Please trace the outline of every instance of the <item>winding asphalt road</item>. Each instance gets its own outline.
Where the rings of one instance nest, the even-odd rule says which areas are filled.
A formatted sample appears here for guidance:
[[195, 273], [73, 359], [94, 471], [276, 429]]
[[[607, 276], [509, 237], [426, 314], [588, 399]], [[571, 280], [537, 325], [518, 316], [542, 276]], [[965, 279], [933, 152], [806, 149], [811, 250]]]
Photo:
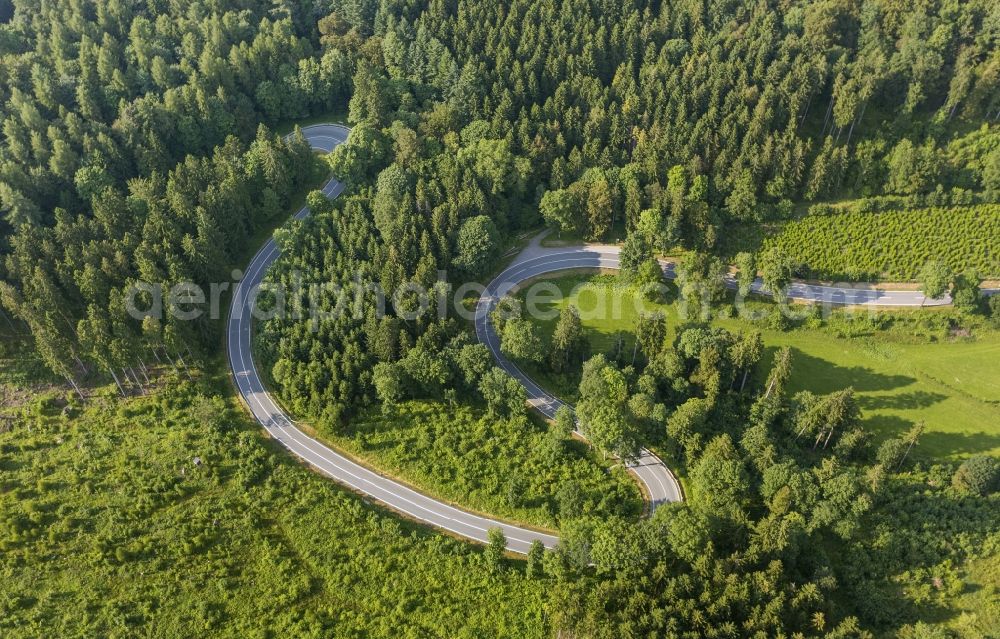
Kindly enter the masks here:
[[[927, 298], [918, 290], [888, 290], [872, 288], [861, 284], [853, 285], [849, 283], [831, 285], [794, 282], [786, 289], [790, 300], [826, 304], [833, 306], [865, 306], [876, 307], [943, 306], [950, 305], [952, 300], [948, 294], [938, 299]], [[531, 267], [528, 275], [519, 276], [520, 280], [555, 271], [578, 268], [598, 268], [618, 270], [620, 247], [615, 245], [591, 244], [575, 247], [543, 247], [535, 240], [519, 254], [505, 272], [498, 277], [510, 281], [512, 277], [508, 273], [533, 261], [550, 264], [552, 268]], [[675, 264], [667, 260], [659, 260], [666, 278], [672, 279], [676, 277]], [[761, 278], [757, 278], [750, 289], [753, 293], [767, 297]], [[737, 288], [736, 278], [728, 274], [725, 278], [725, 285], [732, 290]], [[1000, 289], [983, 288], [981, 292], [984, 296], [1000, 294]]]
[[[281, 254], [274, 240], [270, 238], [254, 257], [234, 292], [227, 332], [228, 356], [235, 383], [249, 410], [270, 435], [297, 456], [320, 472], [364, 495], [406, 516], [458, 536], [485, 543], [489, 529], [500, 528], [506, 536], [509, 550], [525, 554], [536, 539], [550, 549], [558, 543], [557, 537], [474, 514], [434, 499], [358, 464], [304, 433], [275, 402], [266, 390], [252, 357], [252, 329], [253, 309], [258, 289], [268, 268]], [[500, 353], [499, 340], [488, 319], [489, 312], [503, 295], [525, 280], [556, 271], [579, 268], [617, 269], [619, 248], [614, 246], [592, 245], [575, 248], [543, 248], [534, 241], [487, 288], [477, 305], [476, 328], [478, 338], [489, 347], [500, 366], [525, 385], [531, 405], [550, 418], [563, 403], [543, 390]], [[951, 299], [927, 300], [918, 291], [892, 291], [795, 283], [789, 289], [790, 298], [841, 305], [911, 306], [949, 304]], [[681, 501], [682, 494], [676, 479], [662, 461], [650, 452], [644, 450], [628, 466], [644, 485], [652, 508], [669, 501]], [[349, 129], [341, 125], [321, 124], [302, 128], [305, 138], [315, 150], [328, 152], [347, 139]], [[343, 184], [332, 178], [321, 188], [326, 197], [335, 198], [343, 191]], [[674, 277], [673, 264], [662, 261], [665, 276]], [[293, 217], [300, 220], [310, 213], [304, 206]], [[754, 285], [754, 292], [762, 292], [759, 279]], [[726, 285], [736, 287], [731, 278]]]
[[[475, 322], [478, 339], [489, 347], [498, 365], [525, 386], [529, 403], [546, 417], [553, 418], [560, 406], [570, 406], [544, 390], [501, 353], [501, 340], [489, 320], [489, 315], [501, 298], [526, 280], [556, 272], [575, 269], [597, 269], [616, 270], [620, 268], [618, 246], [593, 244], [572, 248], [545, 248], [540, 245], [541, 236], [537, 236], [485, 289], [477, 304]], [[787, 288], [789, 299], [841, 306], [850, 305], [895, 307], [948, 305], [951, 298], [929, 299], [918, 291], [908, 290], [893, 291], [859, 287], [810, 284], [795, 282]], [[683, 497], [678, 481], [666, 465], [652, 452], [642, 448], [637, 459], [627, 462], [626, 466], [644, 486], [652, 510], [666, 502], [682, 501]], [[667, 278], [676, 278], [675, 264], [660, 259], [660, 266]], [[757, 277], [750, 290], [764, 296], [762, 279]], [[725, 285], [733, 290], [738, 287], [733, 276], [726, 276]]]
[[[497, 363], [503, 370], [522, 383], [526, 389], [529, 404], [548, 418], [554, 418], [557, 410], [563, 406], [570, 406], [544, 390], [502, 354], [500, 339], [489, 319], [490, 314], [500, 299], [523, 281], [546, 274], [563, 270], [585, 268], [619, 269], [617, 253], [606, 253], [587, 249], [546, 251], [533, 244], [516, 259], [512, 265], [498, 275], [486, 288], [478, 301], [475, 316], [477, 339], [488, 346]], [[626, 461], [625, 466], [643, 484], [648, 501], [650, 512], [665, 502], [682, 501], [683, 497], [679, 483], [667, 466], [649, 450], [641, 449], [636, 459]]]
[[[234, 379], [240, 393], [252, 414], [274, 439], [320, 472], [364, 495], [406, 516], [459, 536], [486, 543], [489, 529], [500, 528], [505, 534], [509, 550], [526, 554], [534, 540], [540, 540], [546, 547], [553, 548], [559, 539], [555, 536], [519, 527], [468, 512], [427, 496], [411, 488], [377, 473], [338, 453], [300, 430], [268, 393], [253, 360], [252, 347], [253, 308], [260, 284], [268, 268], [281, 254], [273, 239], [269, 239], [254, 257], [234, 292], [228, 327], [228, 356]], [[314, 149], [328, 151], [346, 140], [350, 130], [345, 127], [334, 125], [318, 125], [302, 129]], [[332, 178], [321, 189], [331, 199], [343, 191], [343, 185]], [[304, 206], [294, 217], [301, 220], [310, 213]]]

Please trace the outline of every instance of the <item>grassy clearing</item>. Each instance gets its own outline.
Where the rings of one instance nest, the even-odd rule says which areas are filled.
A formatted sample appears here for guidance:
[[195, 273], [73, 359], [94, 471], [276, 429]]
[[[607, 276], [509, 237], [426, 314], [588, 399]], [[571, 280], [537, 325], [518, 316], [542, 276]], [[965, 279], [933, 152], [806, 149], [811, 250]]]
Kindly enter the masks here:
[[379, 469], [463, 507], [535, 526], [557, 528], [560, 511], [560, 492], [571, 482], [583, 495], [577, 515], [583, 514], [605, 517], [612, 514], [634, 517], [642, 511], [641, 495], [622, 467], [601, 462], [583, 442], [573, 441], [553, 449], [544, 426], [534, 421], [514, 422], [489, 418], [481, 410], [462, 405], [450, 406], [442, 402], [410, 401], [399, 405], [394, 413], [385, 416], [375, 408], [351, 420], [347, 435], [330, 438], [332, 443]]
[[790, 387], [791, 391], [806, 390], [825, 393], [848, 386], [854, 387], [865, 418], [865, 426], [876, 434], [876, 439], [899, 435], [917, 421], [926, 421], [927, 429], [921, 441], [919, 453], [931, 458], [957, 458], [976, 453], [1000, 454], [1000, 393], [987, 394], [989, 388], [997, 389], [1000, 379], [996, 359], [1000, 354], [1000, 336], [994, 333], [982, 336], [972, 343], [901, 344], [884, 337], [843, 339], [805, 329], [783, 333], [765, 330], [763, 334], [769, 357], [777, 347], [788, 345], [794, 350], [795, 370]]
[[[834, 319], [812, 328], [798, 328], [787, 331], [768, 330], [741, 319], [718, 319], [714, 322], [732, 331], [761, 330], [767, 350], [763, 367], [759, 367], [758, 378], [764, 378], [775, 349], [785, 345], [793, 348], [795, 367], [790, 389], [826, 393], [853, 385], [864, 413], [866, 427], [874, 433], [876, 441], [898, 434], [922, 419], [928, 425], [918, 451], [925, 458], [960, 458], [976, 453], [1000, 454], [1000, 333], [982, 325], [974, 329], [970, 338], [954, 338], [935, 330], [917, 330], [922, 322], [936, 327], [946, 323], [938, 310], [897, 312], [895, 324], [879, 330], [845, 331], [841, 320]], [[610, 315], [580, 313], [592, 353], [616, 351], [619, 337], [626, 362], [634, 342], [631, 331], [636, 317], [636, 301], [629, 290], [618, 285], [613, 276], [575, 275], [552, 280], [564, 296], [561, 301], [548, 305], [556, 308], [572, 303], [586, 310], [595, 298], [606, 298]], [[578, 374], [559, 376], [535, 368], [531, 371], [542, 384], [570, 400], [575, 399]], [[664, 310], [671, 331], [675, 331], [679, 321], [676, 303], [661, 305], [638, 301], [640, 308]], [[550, 337], [555, 320], [537, 320], [546, 340]], [[574, 292], [574, 288], [587, 281], [595, 285], [588, 290]]]
[[196, 383], [173, 380], [156, 395], [120, 401], [111, 389], [100, 390], [83, 405], [67, 404], [64, 390], [38, 392], [30, 403], [11, 408], [19, 413], [12, 429], [0, 435], [0, 635], [11, 638], [48, 636], [161, 637], [366, 636], [543, 637], [549, 634], [542, 612], [545, 583], [524, 578], [518, 562], [494, 571], [477, 548], [389, 515], [301, 465], [263, 436], [235, 405], [222, 372]]
[[[538, 312], [534, 312], [530, 305], [526, 305], [526, 316], [539, 326], [545, 352], [549, 351], [552, 334], [558, 319], [558, 310], [567, 305], [577, 306], [591, 355], [599, 353], [621, 354], [626, 361], [630, 360], [635, 344], [633, 330], [639, 314], [658, 310], [676, 318], [676, 311], [671, 305], [647, 301], [637, 297], [612, 274], [597, 275], [575, 272], [568, 275], [546, 280], [559, 288], [559, 299], [552, 301], [540, 301], [534, 305]], [[543, 386], [571, 403], [576, 401], [580, 376], [577, 370], [562, 374], [553, 373], [545, 366], [538, 366], [527, 363], [518, 364]], [[676, 321], [670, 321], [671, 328], [676, 326]]]

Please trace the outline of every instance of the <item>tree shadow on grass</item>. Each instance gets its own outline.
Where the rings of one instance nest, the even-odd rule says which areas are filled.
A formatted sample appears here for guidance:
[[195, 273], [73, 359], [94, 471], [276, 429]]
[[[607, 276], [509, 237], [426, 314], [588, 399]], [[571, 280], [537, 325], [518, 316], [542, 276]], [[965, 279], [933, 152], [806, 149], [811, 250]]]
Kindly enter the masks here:
[[926, 451], [932, 451], [934, 458], [943, 455], [969, 455], [990, 452], [1000, 448], [1000, 434], [993, 434], [981, 432], [975, 433], [951, 433], [935, 431], [923, 433], [920, 443]]
[[865, 429], [875, 437], [876, 444], [886, 439], [893, 437], [900, 437], [914, 425], [916, 421], [890, 415], [864, 415], [862, 422]]
[[[996, 434], [982, 432], [968, 433], [925, 430], [913, 452], [915, 457], [930, 462], [946, 461], [947, 457], [971, 455], [990, 452], [1000, 447], [1000, 433]], [[878, 443], [892, 437], [900, 437], [914, 425], [916, 421], [888, 415], [873, 415], [864, 417], [863, 427], [875, 437], [875, 448]]]
[[862, 410], [892, 409], [899, 410], [925, 408], [948, 398], [948, 396], [940, 393], [925, 391], [914, 391], [892, 395], [860, 396], [856, 398], [857, 403]]
[[[817, 394], [826, 394], [838, 391], [848, 387], [853, 387], [855, 391], [862, 392], [888, 391], [907, 386], [917, 381], [914, 377], [903, 375], [889, 375], [876, 372], [869, 368], [858, 366], [849, 367], [841, 366], [827, 360], [808, 354], [796, 347], [791, 347], [792, 355], [792, 369], [791, 384], [792, 390], [809, 390]], [[761, 368], [765, 375], [770, 368], [777, 347], [766, 347]]]

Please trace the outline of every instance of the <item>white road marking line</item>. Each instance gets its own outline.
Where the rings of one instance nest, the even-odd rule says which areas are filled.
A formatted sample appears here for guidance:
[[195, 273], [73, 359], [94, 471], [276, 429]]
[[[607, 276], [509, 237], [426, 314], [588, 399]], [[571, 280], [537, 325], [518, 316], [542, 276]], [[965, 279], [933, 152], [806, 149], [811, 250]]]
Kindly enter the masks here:
[[[233, 308], [238, 310], [238, 315], [231, 314], [228, 328], [230, 365], [236, 379], [238, 389], [259, 423], [289, 450], [324, 473], [392, 508], [444, 530], [479, 541], [488, 541], [486, 536], [470, 533], [469, 529], [488, 534], [490, 528], [498, 527], [503, 530], [510, 546], [518, 544], [529, 546], [536, 538], [551, 548], [558, 542], [558, 537], [521, 528], [472, 514], [435, 500], [384, 477], [342, 456], [294, 427], [290, 418], [274, 402], [263, 386], [252, 360], [252, 321], [253, 304], [263, 279], [263, 271], [270, 266], [281, 252], [272, 238], [265, 243], [251, 261], [250, 267], [234, 291]], [[332, 180], [324, 187], [324, 191], [333, 184], [332, 192], [343, 188], [341, 183]], [[304, 207], [295, 216], [302, 217], [308, 216], [308, 208]], [[447, 525], [442, 520], [455, 523], [464, 530]], [[238, 358], [241, 370], [234, 370]], [[353, 482], [340, 475], [353, 478]]]
[[[559, 406], [568, 405], [549, 394], [540, 387], [514, 363], [501, 355], [497, 349], [498, 337], [489, 324], [488, 317], [502, 295], [525, 280], [541, 275], [574, 268], [600, 268], [619, 269], [617, 252], [602, 253], [584, 248], [548, 254], [517, 262], [500, 273], [485, 289], [478, 302], [475, 322], [478, 339], [487, 345], [498, 364], [526, 387], [533, 399], [541, 401], [545, 408], [540, 412], [551, 418]], [[645, 449], [640, 449], [638, 460], [626, 464], [646, 487], [653, 508], [662, 502], [682, 499], [679, 484], [673, 474], [660, 459]], [[660, 493], [654, 492], [650, 477], [659, 485]], [[663, 481], [664, 474], [672, 485], [673, 491]], [[652, 460], [652, 464], [642, 462]]]

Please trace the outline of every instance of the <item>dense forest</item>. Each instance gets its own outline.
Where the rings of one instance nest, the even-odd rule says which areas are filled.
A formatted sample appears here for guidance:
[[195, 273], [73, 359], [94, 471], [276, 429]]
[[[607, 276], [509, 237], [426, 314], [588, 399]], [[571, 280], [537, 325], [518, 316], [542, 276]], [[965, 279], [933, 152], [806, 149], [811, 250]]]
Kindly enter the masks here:
[[[509, 2], [362, 0], [241, 2], [0, 1], [0, 257], [0, 310], [26, 325], [46, 366], [73, 385], [85, 378], [114, 380], [122, 395], [142, 387], [149, 358], [182, 362], [214, 353], [222, 322], [134, 319], [124, 309], [132, 284], [229, 281], [260, 238], [305, 196], [314, 215], [275, 234], [285, 254], [267, 276], [273, 282], [377, 283], [393, 297], [382, 317], [371, 297], [361, 313], [331, 314], [337, 295], [297, 298], [305, 317], [276, 317], [259, 325], [257, 348], [283, 403], [323, 431], [339, 435], [353, 417], [413, 401], [470, 407], [497, 423], [525, 425], [524, 389], [498, 369], [460, 321], [434, 308], [405, 319], [420, 303], [408, 286], [440, 287], [489, 275], [517, 234], [548, 224], [569, 239], [624, 241], [622, 263], [631, 282], [660, 276], [652, 257], [680, 249], [679, 291], [706, 308], [722, 303], [721, 276], [730, 257], [740, 266], [740, 285], [759, 270], [777, 297], [793, 275], [896, 273], [966, 295], [968, 312], [989, 311], [978, 299], [978, 279], [996, 274], [997, 237], [972, 237], [956, 259], [925, 245], [894, 272], [875, 260], [845, 265], [823, 253], [806, 266], [785, 252], [809, 243], [796, 228], [757, 255], [730, 250], [728, 233], [814, 215], [834, 215], [847, 199], [852, 217], [898, 211], [949, 225], [949, 211], [995, 221], [1000, 182], [1000, 6], [988, 0], [743, 2], [728, 0]], [[789, 350], [779, 352], [760, 385], [745, 380], [762, 362], [761, 339], [692, 321], [667, 340], [659, 317], [643, 318], [641, 351], [628, 364], [582, 353], [572, 310], [561, 317], [559, 347], [543, 355], [514, 308], [512, 318], [494, 318], [510, 355], [544, 356], [544, 367], [581, 367], [581, 427], [599, 450], [627, 458], [641, 444], [669, 453], [691, 489], [689, 503], [660, 509], [649, 519], [558, 512], [563, 542], [555, 552], [530, 557], [524, 572], [546, 583], [545, 626], [579, 636], [858, 636], [897, 631], [908, 637], [948, 636], [922, 622], [962, 588], [956, 565], [997, 555], [997, 463], [989, 456], [927, 466], [913, 462], [921, 428], [871, 447], [850, 387], [827, 395], [785, 392], [796, 361]], [[283, 139], [273, 131], [290, 119], [344, 112], [353, 128], [349, 140], [321, 162], [297, 133]], [[328, 170], [348, 184], [337, 201], [307, 193]], [[989, 636], [997, 610], [961, 621], [965, 637]], [[561, 461], [571, 419], [557, 419], [552, 458]], [[8, 527], [29, 539], [40, 525], [27, 515], [9, 518]], [[494, 546], [485, 554], [493, 571], [508, 570]], [[310, 627], [335, 626], [328, 614]]]
[[[391, 292], [410, 282], [434, 288], [440, 269], [457, 281], [487, 274], [496, 263], [504, 238], [544, 221], [570, 236], [610, 240], [628, 233], [622, 260], [628, 277], [641, 279], [653, 253], [677, 247], [710, 252], [727, 225], [768, 222], [792, 215], [795, 203], [839, 197], [872, 197], [868, 209], [989, 205], [995, 198], [996, 131], [980, 126], [995, 119], [995, 19], [982, 4], [940, 9], [941, 15], [905, 15], [879, 5], [819, 4], [786, 12], [691, 3], [659, 6], [465, 6], [376, 12], [370, 27], [380, 45], [346, 17], [328, 42], [355, 42], [359, 53], [349, 111], [353, 136], [330, 157], [333, 170], [350, 184], [350, 193], [334, 202], [312, 199], [315, 216], [281, 236], [288, 253], [269, 277], [290, 287], [298, 276], [346, 287], [359, 274]], [[911, 450], [919, 446], [920, 426], [875, 447], [859, 422], [860, 409], [849, 388], [824, 396], [783, 392], [795, 362], [786, 351], [763, 387], [740, 384], [762, 355], [759, 336], [731, 334], [694, 323], [666, 342], [658, 318], [646, 318], [635, 330], [648, 338], [635, 365], [609, 362], [599, 355], [585, 364], [579, 391], [582, 430], [599, 449], [626, 457], [641, 444], [667, 450], [689, 477], [692, 506], [666, 510], [637, 526], [619, 518], [561, 518], [564, 545], [546, 560], [544, 573], [555, 581], [556, 627], [583, 635], [814, 633], [845, 637], [914, 624], [931, 601], [945, 602], [962, 588], [952, 564], [994, 555], [997, 541], [988, 524], [996, 502], [979, 498], [961, 479], [971, 465], [990, 487], [997, 477], [989, 457], [962, 467], [913, 468]], [[507, 417], [523, 412], [523, 390], [497, 372], [452, 319], [440, 320], [435, 308], [413, 321], [401, 319], [417, 302], [403, 294], [386, 317], [341, 315], [330, 321], [272, 319], [257, 341], [285, 403], [334, 433], [368, 402], [388, 406], [413, 399], [468, 402]], [[508, 354], [555, 367], [581, 364], [571, 311], [559, 323], [560, 347], [546, 354], [515, 310], [494, 320]], [[694, 251], [679, 266], [681, 292], [715, 291], [694, 303], [714, 306], [723, 301], [720, 258]], [[796, 269], [772, 251], [756, 260], [772, 290], [778, 291]], [[968, 637], [988, 630], [994, 611], [966, 620]], [[332, 297], [299, 301], [325, 314], [338, 302]], [[974, 140], [982, 146], [963, 156], [943, 152]], [[949, 9], [973, 21], [966, 40]], [[960, 82], [944, 74], [968, 65]], [[891, 529], [887, 523], [901, 516], [911, 523]], [[931, 32], [951, 42], [937, 48]], [[906, 632], [934, 632], [921, 624]], [[901, 177], [923, 171], [911, 184]]]
[[[680, 246], [711, 251], [730, 224], [782, 219], [800, 202], [856, 196], [875, 199], [874, 208], [995, 202], [1000, 185], [1000, 144], [994, 123], [1000, 115], [1000, 12], [993, 2], [778, 2], [749, 5], [737, 2], [418, 3], [320, 0], [305, 3], [43, 2], [6, 2], [0, 33], [0, 104], [4, 142], [0, 155], [4, 308], [29, 324], [52, 367], [65, 375], [135, 366], [137, 345], [169, 344], [177, 353], [212, 343], [187, 326], [144, 327], [131, 320], [109, 325], [129, 283], [219, 279], [257, 222], [273, 215], [315, 175], [306, 169], [302, 149], [283, 151], [256, 126], [347, 107], [356, 133], [334, 160], [334, 171], [359, 189], [372, 185], [363, 213], [377, 232], [372, 250], [394, 253], [377, 277], [390, 289], [440, 268], [473, 276], [508, 233], [545, 222], [595, 240], [642, 228], [647, 251]], [[246, 151], [242, 177], [224, 164]]]
[[[459, 281], [489, 272], [504, 238], [543, 219], [564, 232], [605, 240], [619, 227], [628, 231], [622, 260], [636, 271], [656, 252], [676, 247], [710, 250], [727, 224], [765, 221], [789, 214], [792, 202], [850, 193], [901, 196], [913, 206], [924, 201], [991, 202], [998, 196], [993, 166], [1000, 158], [1000, 133], [983, 125], [997, 118], [1000, 96], [991, 75], [1000, 70], [995, 39], [1000, 36], [1000, 12], [990, 4], [964, 3], [908, 13], [892, 5], [829, 2], [782, 8], [693, 3], [559, 7], [541, 4], [432, 6], [426, 8], [383, 5], [368, 13], [344, 6], [319, 22], [323, 45], [351, 50], [356, 64], [350, 101], [351, 139], [332, 153], [333, 171], [349, 183], [353, 192], [333, 205], [337, 212], [293, 231], [287, 242], [297, 251], [272, 277], [291, 286], [293, 274], [343, 285], [358, 277], [373, 280], [390, 293], [411, 282], [431, 289], [441, 269]], [[309, 413], [336, 419], [371, 394], [373, 363], [400, 359], [434, 321], [400, 322], [391, 316], [380, 320], [344, 317], [317, 325], [281, 319], [271, 321], [262, 340], [285, 399]], [[759, 260], [759, 269], [776, 271], [776, 289], [797, 269], [786, 257]], [[986, 236], [976, 262], [989, 263], [998, 238]], [[926, 177], [903, 185], [900, 177], [924, 171]], [[316, 310], [328, 310], [336, 301], [323, 299]], [[938, 152], [950, 143], [964, 153]], [[403, 294], [400, 311], [415, 302]], [[315, 200], [319, 212], [331, 206]], [[701, 269], [698, 280], [712, 279]]]
[[314, 57], [310, 8], [294, 2], [276, 16], [270, 3], [242, 3], [225, 10], [201, 3], [91, 3], [27, 2], [15, 4], [13, 19], [0, 26], [0, 116], [3, 122], [3, 144], [0, 148], [0, 197], [3, 264], [0, 306], [26, 322], [49, 366], [65, 377], [83, 376], [95, 368], [127, 387], [130, 372], [163, 347], [180, 358], [215, 340], [219, 328], [200, 321], [139, 322], [125, 314], [125, 291], [133, 283], [223, 282], [263, 225], [287, 208], [299, 192], [316, 184], [317, 173], [312, 154], [299, 138], [284, 142], [259, 124], [328, 108], [345, 100], [350, 75], [345, 57], [337, 52]]

